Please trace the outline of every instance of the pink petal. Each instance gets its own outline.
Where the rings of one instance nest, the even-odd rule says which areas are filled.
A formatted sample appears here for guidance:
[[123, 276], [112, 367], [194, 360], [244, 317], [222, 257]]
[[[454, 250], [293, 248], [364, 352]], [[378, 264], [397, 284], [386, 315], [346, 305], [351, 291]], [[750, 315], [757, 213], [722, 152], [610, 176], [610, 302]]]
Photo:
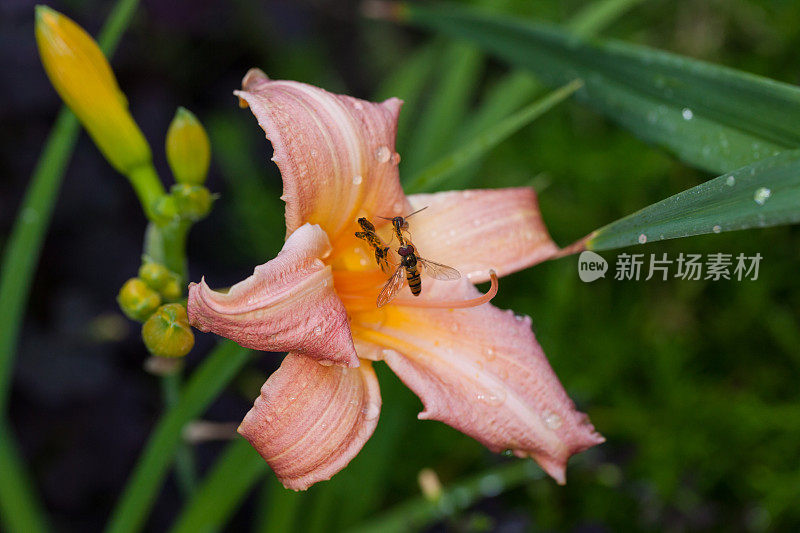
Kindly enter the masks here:
[[276, 372], [272, 374], [261, 389], [261, 394], [239, 427], [239, 431], [256, 449], [268, 463], [285, 487], [294, 490], [304, 490], [316, 482], [329, 479], [348, 464], [361, 449], [376, 427], [381, 405], [378, 383], [370, 362], [366, 361], [357, 369], [321, 365], [308, 358], [290, 353]]
[[296, 230], [287, 240], [281, 252], [272, 260], [256, 268], [253, 275], [231, 287], [227, 294], [211, 290], [203, 279], [199, 284], [191, 284], [189, 290], [188, 313], [191, 326], [205, 332], [210, 331], [232, 340], [245, 347], [266, 351], [294, 351], [319, 360], [325, 360], [341, 365], [356, 367], [360, 364], [353, 345], [345, 308], [334, 290], [331, 268], [320, 261], [332, 251], [328, 238], [319, 226], [306, 224]]
[[381, 215], [388, 217], [405, 212], [408, 206], [398, 178], [399, 155], [395, 153], [395, 138], [398, 113], [402, 102], [394, 98], [378, 104], [328, 92], [322, 89], [298, 82], [269, 80], [260, 70], [252, 69], [243, 79], [243, 90], [234, 92], [248, 104], [274, 148], [274, 160], [281, 172], [284, 185], [283, 198], [286, 203], [287, 235], [306, 222], [318, 224], [326, 231], [334, 244], [343, 231], [352, 231], [357, 217]]
[[430, 207], [409, 220], [414, 242], [422, 257], [451, 266], [475, 283], [489, 280], [488, 270], [493, 269], [501, 276], [520, 270], [549, 259], [559, 254], [559, 249], [551, 239], [541, 217], [535, 192], [531, 187], [516, 188], [456, 191], [408, 196], [414, 210], [428, 205]]
[[[511, 450], [519, 456], [532, 456], [558, 483], [564, 483], [566, 463], [570, 456], [604, 441], [584, 414], [577, 411], [550, 366], [531, 329], [530, 319], [485, 304], [474, 308], [450, 310], [390, 306], [378, 324], [370, 325], [369, 320], [355, 316], [352, 327], [362, 357], [378, 356], [385, 360], [402, 381], [420, 397], [425, 409], [418, 417], [442, 421], [476, 439], [495, 452]], [[421, 298], [436, 299], [465, 299], [475, 297], [479, 292], [465, 280], [457, 282], [433, 282], [426, 280]]]

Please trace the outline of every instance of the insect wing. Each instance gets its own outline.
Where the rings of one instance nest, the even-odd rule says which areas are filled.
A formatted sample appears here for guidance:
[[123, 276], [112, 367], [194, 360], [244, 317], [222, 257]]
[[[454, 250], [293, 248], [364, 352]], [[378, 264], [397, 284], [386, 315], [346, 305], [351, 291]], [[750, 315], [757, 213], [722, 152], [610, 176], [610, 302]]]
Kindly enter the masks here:
[[377, 307], [382, 307], [391, 301], [402, 287], [405, 279], [403, 266], [399, 266], [395, 271], [391, 278], [386, 282], [377, 299]]
[[461, 278], [459, 271], [451, 267], [442, 264], [427, 260], [418, 257], [418, 260], [422, 265], [426, 274], [431, 277], [438, 280], [450, 281], [457, 280]]
[[391, 275], [391, 266], [389, 263], [387, 256], [382, 256], [378, 261], [378, 263], [380, 267], [384, 274], [388, 276]]

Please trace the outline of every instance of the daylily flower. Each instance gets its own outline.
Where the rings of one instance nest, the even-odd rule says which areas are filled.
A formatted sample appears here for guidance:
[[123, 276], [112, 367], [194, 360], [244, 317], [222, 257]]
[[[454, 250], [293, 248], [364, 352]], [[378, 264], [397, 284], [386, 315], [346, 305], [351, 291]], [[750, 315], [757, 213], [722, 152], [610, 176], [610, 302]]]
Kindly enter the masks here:
[[[263, 72], [253, 69], [244, 77], [242, 90], [234, 93], [251, 109], [273, 146], [275, 161], [283, 175], [287, 238], [279, 256], [256, 268], [254, 274], [224, 293], [212, 291], [204, 280], [190, 287], [188, 310], [191, 324], [203, 331], [211, 331], [258, 351], [289, 352], [279, 369], [270, 377], [238, 430], [259, 451], [286, 487], [300, 491], [337, 473], [358, 453], [377, 425], [382, 400], [372, 363], [383, 360], [421, 399], [425, 407], [418, 418], [442, 421], [475, 438], [495, 452], [510, 450], [520, 457], [532, 456], [558, 483], [564, 483], [567, 458], [603, 441], [584, 414], [577, 411], [549, 365], [531, 329], [531, 319], [492, 307], [472, 284], [490, 280], [490, 268], [502, 276], [561, 254], [543, 226], [534, 190], [527, 188], [446, 192], [405, 196], [398, 178], [399, 155], [393, 151], [400, 100], [393, 98], [379, 104], [334, 94], [303, 83], [269, 80]], [[378, 267], [371, 249], [355, 236], [358, 217], [368, 217], [388, 242], [389, 226], [380, 217], [403, 215], [425, 206], [429, 208], [410, 220], [413, 242], [422, 257], [459, 269], [460, 281], [436, 281], [423, 276], [422, 294], [414, 299], [406, 285], [392, 303], [377, 309], [376, 297], [387, 278]]]

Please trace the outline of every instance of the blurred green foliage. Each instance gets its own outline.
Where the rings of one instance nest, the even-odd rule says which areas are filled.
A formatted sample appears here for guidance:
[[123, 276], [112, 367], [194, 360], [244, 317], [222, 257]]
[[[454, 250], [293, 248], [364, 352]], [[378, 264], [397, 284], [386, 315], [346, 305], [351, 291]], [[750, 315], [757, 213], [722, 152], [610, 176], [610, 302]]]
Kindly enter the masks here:
[[[680, 253], [761, 253], [764, 257], [758, 281], [614, 281], [609, 278], [585, 285], [578, 279], [575, 257], [540, 265], [502, 280], [496, 305], [531, 315], [539, 339], [567, 390], [609, 441], [571, 461], [566, 488], [544, 478], [482, 501], [445, 523], [469, 530], [475, 524], [525, 524], [527, 529], [565, 529], [593, 525], [611, 530], [788, 529], [800, 525], [800, 469], [797, 465], [797, 444], [800, 440], [800, 332], [800, 281], [796, 275], [800, 252], [798, 229], [788, 227], [699, 237], [647, 245], [635, 251], [676, 257]], [[598, 227], [711, 177], [640, 141], [596, 114], [571, 101], [546, 115], [495, 149], [470, 179], [470, 187], [498, 187], [537, 183], [545, 219], [555, 240], [564, 245]], [[301, 495], [270, 489], [285, 504], [271, 506], [263, 519], [269, 532], [270, 515], [299, 531], [332, 530], [353, 525], [419, 493], [415, 476], [424, 467], [434, 468], [444, 485], [507, 461], [440, 423], [415, 421], [420, 402], [385, 368], [379, 368], [384, 406], [377, 432], [345, 472]], [[400, 135], [401, 173], [406, 178], [458, 144], [461, 127], [480, 114], [484, 98], [508, 80], [508, 69], [460, 44], [411, 35], [408, 30], [362, 20], [364, 62], [371, 67], [381, 97], [395, 95], [407, 99]], [[602, 34], [727, 65], [791, 83], [797, 82], [800, 6], [795, 2], [738, 1], [681, 2], [643, 2], [614, 22]], [[264, 170], [260, 132], [249, 117], [224, 115], [208, 126], [231, 197], [244, 194], [235, 188], [244, 183], [270, 203], [223, 200], [243, 234], [234, 238], [255, 241], [253, 260], [275, 251], [283, 234], [271, 235], [280, 216], [279, 183], [275, 167]], [[336, 72], [320, 72], [319, 55], [273, 51], [264, 67], [272, 77], [292, 77], [311, 82], [337, 79]], [[582, 2], [508, 2], [494, 9], [534, 19], [565, 23], [586, 5]], [[246, 142], [217, 142], [234, 134]], [[605, 253], [613, 268], [616, 253]], [[335, 82], [326, 88], [342, 90]]]

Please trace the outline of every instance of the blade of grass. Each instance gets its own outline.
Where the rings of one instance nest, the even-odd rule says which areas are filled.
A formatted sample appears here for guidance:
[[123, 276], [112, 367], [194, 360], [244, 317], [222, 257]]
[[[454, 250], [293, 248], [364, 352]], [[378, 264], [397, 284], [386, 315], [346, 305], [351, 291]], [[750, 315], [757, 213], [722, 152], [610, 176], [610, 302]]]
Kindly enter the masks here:
[[406, 187], [407, 192], [429, 191], [433, 189], [453, 173], [475, 162], [481, 157], [504, 140], [570, 96], [583, 86], [583, 80], [573, 80], [573, 81], [498, 123], [483, 132], [448, 155], [440, 159], [410, 180]]
[[410, 124], [415, 123], [425, 87], [433, 74], [441, 43], [435, 41], [421, 47], [392, 72], [390, 76], [383, 82], [376, 95], [376, 101], [381, 101], [393, 97], [398, 97], [404, 101], [398, 120], [396, 142], [396, 147], [399, 153], [405, 154], [410, 133]]
[[269, 475], [262, 494], [262, 513], [254, 528], [255, 533], [287, 533], [297, 530], [298, 515], [301, 509], [300, 504], [306, 497], [306, 493], [292, 491], [283, 487], [274, 475]]
[[229, 382], [248, 361], [251, 352], [227, 340], [209, 354], [187, 380], [177, 404], [161, 417], [152, 432], [108, 524], [107, 531], [121, 533], [140, 530], [172, 463], [177, 449], [182, 440], [182, 432], [185, 425], [198, 416], [213, 402]]
[[727, 172], [778, 152], [800, 146], [800, 88], [758, 76], [649, 48], [611, 40], [588, 42], [561, 28], [490, 15], [453, 4], [414, 4], [404, 4], [397, 12], [402, 20], [472, 42], [489, 52], [517, 66], [531, 70], [550, 86], [562, 84], [577, 77], [584, 79], [587, 85], [575, 94], [577, 98], [629, 129], [637, 136], [673, 151], [687, 163], [715, 173]]
[[349, 533], [387, 533], [419, 530], [430, 524], [454, 513], [465, 509], [483, 497], [493, 497], [531, 480], [540, 479], [545, 475], [531, 460], [523, 460], [500, 466], [489, 470], [446, 488], [438, 501], [434, 502], [422, 497], [418, 497], [398, 505], [377, 517], [350, 530]]
[[654, 240], [669, 239], [703, 234], [795, 223], [800, 222], [800, 150], [785, 152], [713, 179], [661, 201], [597, 230], [588, 242], [587, 247], [593, 250], [606, 250]]
[[0, 416], [0, 473], [0, 514], [5, 530], [15, 533], [43, 533], [51, 530], [47, 525], [46, 514], [40, 505], [35, 493], [33, 482], [25, 469], [21, 468], [23, 462], [10, 428], [4, 419]]
[[450, 43], [447, 47], [439, 62], [440, 73], [436, 85], [432, 90], [432, 95], [419, 119], [409, 140], [407, 152], [403, 154], [402, 172], [406, 175], [413, 175], [417, 173], [435, 157], [449, 146], [454, 129], [462, 122], [474, 93], [483, 63], [483, 56], [473, 47], [460, 43]]
[[173, 533], [194, 533], [208, 531], [216, 531], [227, 523], [231, 515], [258, 480], [267, 472], [267, 464], [254, 448], [244, 438], [238, 438], [227, 446], [199, 487], [194, 497], [182, 511], [176, 522], [170, 530]]
[[[457, 138], [460, 143], [466, 142], [506, 117], [543, 92], [544, 87], [529, 71], [520, 69], [506, 75], [492, 87], [488, 91], [479, 106], [466, 123]], [[566, 24], [567, 29], [575, 35], [586, 37], [593, 37], [633, 7], [644, 0], [600, 0], [589, 4], [571, 18]], [[479, 161], [474, 165], [455, 173], [448, 180], [448, 188], [464, 188], [474, 179], [481, 166]]]
[[[60, 112], [35, 168], [16, 221], [6, 245], [0, 270], [0, 322], [0, 413], [5, 413], [15, 350], [24, 309], [27, 303], [30, 285], [40, 253], [45, 233], [49, 225], [53, 209], [64, 174], [74, 149], [79, 131], [79, 122], [65, 106]], [[130, 23], [138, 5], [138, 0], [120, 0], [115, 5], [98, 37], [99, 46], [107, 56], [111, 56], [116, 49], [123, 33]]]

